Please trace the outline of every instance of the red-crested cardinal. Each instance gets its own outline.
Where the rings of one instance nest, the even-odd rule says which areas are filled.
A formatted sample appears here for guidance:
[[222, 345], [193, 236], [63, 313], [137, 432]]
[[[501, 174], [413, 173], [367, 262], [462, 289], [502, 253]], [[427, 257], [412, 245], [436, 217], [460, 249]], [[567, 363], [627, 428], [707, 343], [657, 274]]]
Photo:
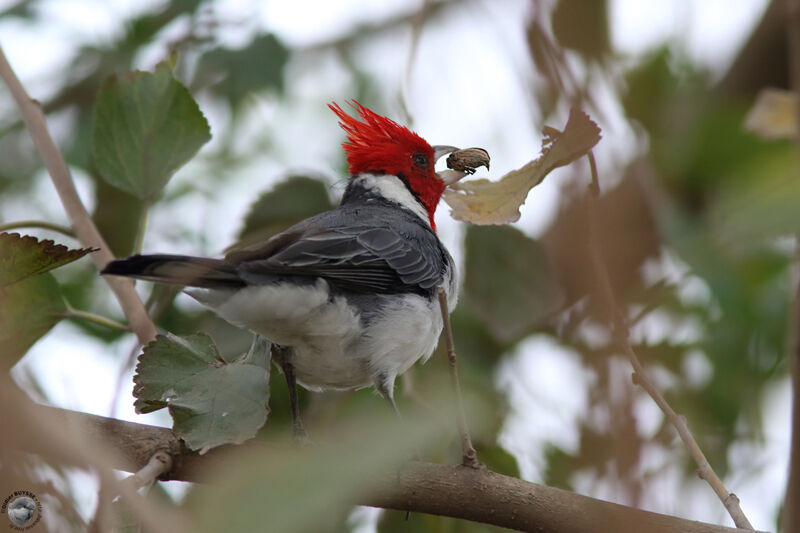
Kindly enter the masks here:
[[450, 146], [432, 146], [407, 128], [354, 102], [359, 118], [348, 115], [336, 103], [329, 105], [348, 136], [343, 145], [351, 174], [339, 207], [306, 219], [266, 241], [231, 252], [221, 260], [177, 255], [139, 255], [109, 263], [102, 273], [194, 287], [186, 292], [229, 322], [271, 340], [276, 361], [282, 368], [289, 385], [294, 434], [304, 434], [297, 407], [295, 382], [311, 390], [360, 388], [372, 385], [396, 408], [393, 396], [394, 380], [420, 359], [427, 360], [437, 344], [443, 325], [436, 293], [438, 285], [444, 288], [451, 311], [458, 299], [458, 281], [452, 257], [437, 236], [433, 215], [446, 186], [475, 169], [434, 171], [436, 159], [457, 149]]

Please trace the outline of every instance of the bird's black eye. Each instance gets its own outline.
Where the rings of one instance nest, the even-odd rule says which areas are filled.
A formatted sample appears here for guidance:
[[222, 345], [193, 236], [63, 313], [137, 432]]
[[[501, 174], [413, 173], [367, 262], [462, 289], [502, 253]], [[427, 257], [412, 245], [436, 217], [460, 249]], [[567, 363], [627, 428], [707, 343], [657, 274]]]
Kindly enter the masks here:
[[416, 165], [423, 167], [427, 167], [429, 163], [427, 158], [425, 154], [421, 153], [418, 152], [413, 155], [413, 160]]

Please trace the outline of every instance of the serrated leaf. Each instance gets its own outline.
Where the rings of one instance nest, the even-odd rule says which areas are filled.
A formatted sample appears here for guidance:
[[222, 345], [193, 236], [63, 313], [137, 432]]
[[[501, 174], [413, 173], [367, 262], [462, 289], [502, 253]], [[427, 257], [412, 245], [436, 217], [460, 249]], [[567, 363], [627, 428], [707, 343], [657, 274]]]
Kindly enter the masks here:
[[466, 243], [466, 264], [470, 266], [466, 274], [464, 290], [464, 302], [468, 310], [481, 321], [498, 341], [505, 343], [515, 342], [532, 331], [536, 324], [555, 309], [561, 300], [560, 288], [551, 272], [543, 247], [537, 242], [512, 227], [484, 227], [470, 226], [467, 232]]
[[530, 190], [541, 182], [554, 169], [568, 164], [587, 153], [600, 139], [600, 128], [583, 111], [573, 108], [563, 132], [550, 128], [546, 129], [541, 156], [518, 169], [508, 173], [495, 183], [485, 179], [472, 180], [451, 184], [442, 197], [451, 208], [451, 215], [456, 219], [480, 225], [497, 225], [510, 223], [519, 219], [519, 208], [525, 201]]
[[260, 196], [258, 200], [252, 205], [245, 219], [244, 225], [238, 234], [239, 245], [245, 245], [260, 240], [266, 239], [286, 229], [304, 219], [333, 208], [324, 182], [307, 176], [293, 175], [286, 180], [278, 184], [270, 191]]
[[229, 443], [240, 443], [253, 437], [266, 420], [268, 412], [269, 390], [269, 343], [263, 339], [248, 352], [230, 362], [221, 358], [212, 339], [203, 332], [183, 338], [171, 334], [160, 335], [145, 347], [139, 359], [134, 378], [135, 407], [137, 412], [144, 413], [168, 407], [174, 422], [173, 430], [183, 438], [189, 448], [203, 452], [213, 447]]
[[175, 171], [192, 158], [211, 137], [208, 123], [188, 90], [175, 79], [168, 65], [161, 62], [154, 72], [137, 71], [109, 77], [102, 86], [96, 103], [92, 148], [94, 163], [102, 176], [107, 182], [146, 201], [152, 201], [161, 191]]
[[44, 335], [63, 318], [66, 308], [57, 282], [51, 273], [44, 273], [0, 288], [0, 356], [0, 366], [5, 370], [14, 365], [20, 357], [24, 355], [37, 340]]
[[72, 262], [95, 250], [91, 248], [77, 249], [70, 249], [51, 240], [40, 241], [36, 238], [28, 235], [22, 236], [17, 233], [0, 233], [0, 287], [12, 284]]
[[799, 102], [797, 93], [793, 91], [773, 88], [765, 88], [759, 91], [755, 102], [746, 117], [744, 125], [745, 129], [765, 139], [793, 139], [797, 137], [798, 131], [797, 119]]

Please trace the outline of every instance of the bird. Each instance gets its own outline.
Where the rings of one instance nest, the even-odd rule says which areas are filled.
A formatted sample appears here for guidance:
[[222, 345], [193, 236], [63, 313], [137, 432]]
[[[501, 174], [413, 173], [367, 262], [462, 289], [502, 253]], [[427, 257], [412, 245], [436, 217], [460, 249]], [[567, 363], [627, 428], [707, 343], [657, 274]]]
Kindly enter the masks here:
[[[457, 305], [459, 285], [454, 260], [438, 236], [433, 214], [447, 186], [476, 170], [472, 167], [435, 171], [437, 159], [460, 150], [450, 145], [432, 145], [405, 126], [352, 100], [350, 115], [335, 102], [329, 104], [347, 138], [343, 145], [350, 176], [338, 207], [308, 218], [265, 241], [230, 251], [222, 259], [163, 254], [138, 255], [110, 262], [101, 273], [189, 287], [184, 291], [228, 322], [268, 339], [272, 344], [272, 353], [288, 384], [293, 434], [301, 439], [306, 437], [297, 402], [296, 385], [313, 391], [358, 389], [373, 386], [398, 413], [394, 397], [394, 381], [417, 361], [430, 358], [444, 326], [436, 288], [443, 287], [449, 312]], [[489, 166], [489, 154], [480, 149], [478, 166]]]

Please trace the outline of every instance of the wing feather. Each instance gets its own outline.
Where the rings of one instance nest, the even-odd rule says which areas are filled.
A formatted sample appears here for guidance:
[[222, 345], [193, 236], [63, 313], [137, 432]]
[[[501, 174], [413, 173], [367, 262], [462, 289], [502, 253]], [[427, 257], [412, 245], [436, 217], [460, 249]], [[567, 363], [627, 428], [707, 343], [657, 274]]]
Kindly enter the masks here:
[[[275, 275], [322, 277], [334, 286], [359, 292], [377, 292], [386, 293], [409, 292], [428, 293], [442, 282], [446, 258], [446, 253], [432, 230], [416, 220], [415, 216], [402, 213], [369, 212], [369, 208], [360, 205], [359, 209], [339, 209], [313, 217], [260, 245], [231, 253], [225, 259], [234, 263], [243, 279], [251, 283], [258, 283]], [[376, 224], [364, 225], [364, 219], [374, 220]]]

